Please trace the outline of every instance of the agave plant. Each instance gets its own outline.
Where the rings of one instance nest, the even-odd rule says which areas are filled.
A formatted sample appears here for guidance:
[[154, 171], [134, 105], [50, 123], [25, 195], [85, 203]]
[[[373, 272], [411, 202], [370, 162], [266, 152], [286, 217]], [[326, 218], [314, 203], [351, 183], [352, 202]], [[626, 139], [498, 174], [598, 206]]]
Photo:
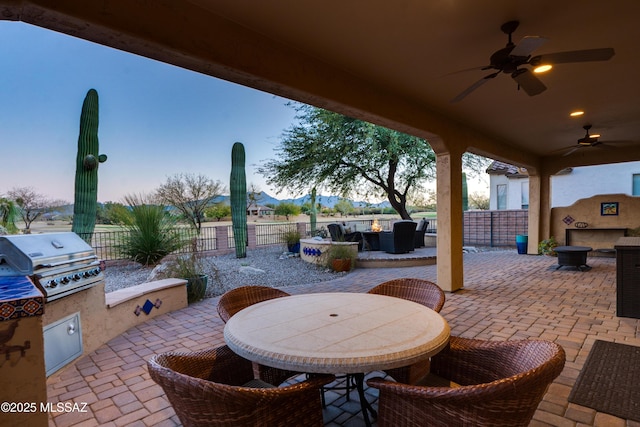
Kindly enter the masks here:
[[184, 244], [175, 228], [176, 221], [169, 215], [161, 205], [141, 204], [132, 207], [133, 224], [127, 227], [128, 234], [124, 243], [119, 246], [120, 252], [129, 259], [144, 265], [154, 265], [167, 255], [181, 248]]

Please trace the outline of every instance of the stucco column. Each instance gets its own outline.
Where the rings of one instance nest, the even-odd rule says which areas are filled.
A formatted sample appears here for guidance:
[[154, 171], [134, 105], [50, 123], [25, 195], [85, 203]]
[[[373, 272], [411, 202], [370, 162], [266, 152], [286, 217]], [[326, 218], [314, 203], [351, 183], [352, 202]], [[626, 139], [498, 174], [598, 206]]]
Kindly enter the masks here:
[[540, 223], [539, 233], [541, 240], [546, 239], [550, 237], [551, 229], [551, 201], [552, 195], [551, 174], [545, 171], [543, 171], [540, 177], [540, 207], [539, 218], [540, 216], [539, 225]]
[[540, 229], [541, 225], [540, 221], [541, 213], [540, 209], [541, 205], [541, 177], [538, 175], [529, 175], [529, 196], [528, 219], [528, 241], [527, 254], [538, 254], [538, 242], [543, 239], [540, 234]]
[[438, 220], [437, 231], [437, 284], [445, 291], [452, 292], [462, 288], [464, 283], [463, 272], [463, 256], [462, 251], [463, 237], [462, 186], [462, 153], [447, 152], [436, 155], [437, 187], [437, 216]]
[[528, 254], [537, 254], [539, 242], [550, 237], [551, 227], [550, 228], [551, 200], [551, 174], [543, 171], [540, 175], [530, 175], [529, 180], [529, 202], [528, 225]]

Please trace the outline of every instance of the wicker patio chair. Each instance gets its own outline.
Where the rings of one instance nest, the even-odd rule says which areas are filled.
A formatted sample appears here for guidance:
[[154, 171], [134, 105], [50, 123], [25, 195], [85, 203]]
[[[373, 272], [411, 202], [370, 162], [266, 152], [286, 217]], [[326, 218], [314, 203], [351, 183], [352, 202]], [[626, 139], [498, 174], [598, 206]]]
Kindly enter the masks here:
[[548, 387], [561, 372], [565, 363], [565, 351], [553, 342], [537, 340], [505, 341], [501, 342], [476, 340], [452, 337], [448, 348], [431, 358], [431, 373], [456, 383], [448, 387], [409, 385], [374, 377], [366, 382], [369, 386], [379, 389], [378, 427], [393, 427], [401, 425], [405, 427], [431, 426], [442, 427], [458, 426], [501, 427], [528, 426]]
[[193, 353], [167, 353], [154, 356], [148, 361], [148, 368], [152, 379], [161, 386], [184, 427], [201, 426], [213, 427], [218, 426], [241, 427], [270, 426], [323, 426], [323, 418], [319, 391], [321, 386], [334, 380], [333, 376], [329, 375], [316, 376], [295, 384], [282, 387], [271, 387], [254, 379], [252, 363], [234, 353], [226, 345], [215, 349]]
[[[445, 302], [445, 294], [439, 286], [432, 282], [426, 280], [414, 278], [402, 278], [395, 279], [382, 283], [368, 291], [368, 293], [397, 297], [415, 302], [423, 305], [439, 313]], [[385, 370], [386, 373], [399, 382], [411, 384], [415, 382], [428, 373], [429, 369], [429, 361], [426, 360], [409, 366]]]
[[396, 297], [415, 302], [423, 305], [439, 313], [445, 302], [445, 295], [441, 288], [435, 283], [423, 279], [413, 278], [400, 278], [384, 282], [376, 286], [367, 292], [371, 294], [377, 294]]
[[[219, 300], [217, 306], [218, 314], [225, 323], [234, 315], [241, 310], [254, 304], [271, 299], [289, 296], [291, 295], [279, 289], [266, 286], [243, 286], [231, 290], [222, 295]], [[255, 364], [259, 374], [259, 378], [271, 384], [279, 385], [290, 377], [298, 375], [299, 373], [270, 367], [262, 365]]]
[[266, 286], [243, 286], [231, 290], [222, 295], [219, 300], [217, 307], [218, 314], [225, 323], [234, 315], [241, 310], [259, 302], [281, 297], [289, 296], [290, 294], [279, 289]]

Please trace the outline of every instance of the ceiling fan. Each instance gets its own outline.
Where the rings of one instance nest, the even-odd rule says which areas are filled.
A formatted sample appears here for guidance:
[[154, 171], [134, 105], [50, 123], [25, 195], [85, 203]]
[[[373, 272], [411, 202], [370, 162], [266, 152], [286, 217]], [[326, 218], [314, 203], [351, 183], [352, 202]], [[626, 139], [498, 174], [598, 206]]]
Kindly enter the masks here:
[[622, 143], [627, 141], [599, 141], [600, 134], [590, 134], [591, 124], [587, 124], [582, 127], [585, 131], [585, 136], [577, 140], [577, 144], [570, 147], [566, 147], [557, 151], [567, 150], [562, 156], [566, 156], [572, 153], [581, 148], [584, 148], [598, 146], [608, 146], [613, 143]]
[[479, 80], [452, 99], [451, 102], [458, 102], [478, 88], [501, 73], [509, 74], [524, 91], [530, 96], [539, 94], [546, 90], [546, 86], [527, 68], [518, 68], [525, 65], [536, 67], [540, 65], [550, 65], [564, 63], [603, 61], [609, 60], [615, 53], [613, 48], [602, 48], [552, 53], [531, 57], [532, 52], [549, 40], [539, 36], [525, 36], [517, 45], [512, 42], [512, 35], [519, 25], [519, 21], [509, 21], [501, 26], [501, 30], [508, 35], [508, 41], [505, 47], [493, 53], [490, 57], [489, 65], [471, 69], [490, 70], [497, 70]]

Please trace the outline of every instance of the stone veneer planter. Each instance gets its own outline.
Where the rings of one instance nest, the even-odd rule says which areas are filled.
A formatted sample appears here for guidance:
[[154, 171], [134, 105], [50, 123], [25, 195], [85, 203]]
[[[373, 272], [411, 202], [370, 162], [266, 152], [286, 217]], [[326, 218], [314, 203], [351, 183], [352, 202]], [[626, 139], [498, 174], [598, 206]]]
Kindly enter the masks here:
[[346, 245], [351, 246], [354, 256], [357, 256], [358, 248], [358, 242], [334, 242], [329, 239], [317, 240], [319, 239], [300, 239], [300, 258], [307, 262], [318, 265], [326, 265], [326, 254], [331, 245]]

